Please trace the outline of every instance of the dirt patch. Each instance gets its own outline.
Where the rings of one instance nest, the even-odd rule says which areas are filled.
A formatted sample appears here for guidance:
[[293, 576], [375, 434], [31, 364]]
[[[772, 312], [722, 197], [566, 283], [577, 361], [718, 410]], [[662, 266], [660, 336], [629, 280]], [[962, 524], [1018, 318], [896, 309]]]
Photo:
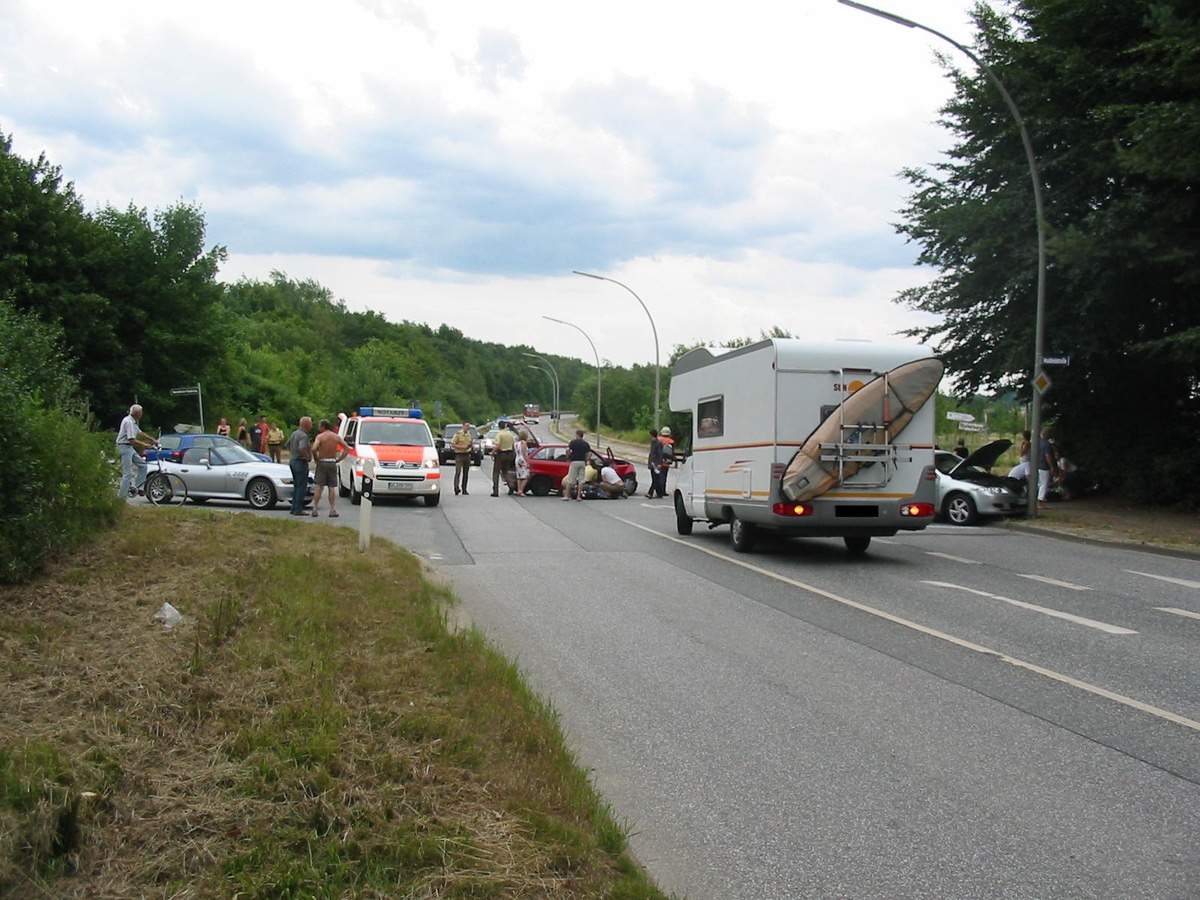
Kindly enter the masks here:
[[1051, 504], [1032, 521], [1012, 520], [1013, 527], [1035, 527], [1083, 538], [1200, 555], [1200, 514], [1142, 506], [1118, 499], [1101, 496], [1091, 496]]

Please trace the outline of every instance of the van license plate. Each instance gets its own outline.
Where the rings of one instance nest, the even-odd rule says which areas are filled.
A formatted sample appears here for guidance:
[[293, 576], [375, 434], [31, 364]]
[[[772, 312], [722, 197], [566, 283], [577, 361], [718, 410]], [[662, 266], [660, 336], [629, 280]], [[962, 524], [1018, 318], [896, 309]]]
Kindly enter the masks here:
[[405, 482], [387, 482], [387, 491], [411, 491], [413, 486], [409, 483]]

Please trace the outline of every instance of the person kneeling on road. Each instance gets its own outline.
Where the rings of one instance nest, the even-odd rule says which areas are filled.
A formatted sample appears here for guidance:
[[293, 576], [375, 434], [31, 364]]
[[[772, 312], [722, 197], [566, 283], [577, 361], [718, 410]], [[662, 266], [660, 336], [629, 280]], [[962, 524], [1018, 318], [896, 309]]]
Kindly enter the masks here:
[[624, 481], [611, 465], [605, 463], [599, 471], [599, 481], [596, 486], [599, 493], [608, 499], [621, 499], [626, 496], [625, 485]]

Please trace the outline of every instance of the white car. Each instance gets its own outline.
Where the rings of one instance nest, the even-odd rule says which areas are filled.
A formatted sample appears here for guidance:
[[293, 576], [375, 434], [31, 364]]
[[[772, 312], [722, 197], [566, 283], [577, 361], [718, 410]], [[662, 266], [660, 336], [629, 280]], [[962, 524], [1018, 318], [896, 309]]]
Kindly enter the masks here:
[[[248, 502], [255, 510], [271, 510], [281, 501], [291, 502], [293, 490], [293, 478], [289, 465], [264, 462], [239, 445], [211, 447], [192, 447], [184, 451], [180, 462], [161, 461], [162, 471], [177, 474], [186, 485], [188, 499], [196, 503], [202, 503], [209, 500], [231, 500]], [[148, 464], [151, 478], [156, 470], [156, 462]], [[302, 487], [308, 493], [310, 483]]]
[[939, 516], [956, 525], [972, 525], [985, 516], [999, 516], [1020, 514], [1025, 509], [1019, 480], [993, 474], [989, 471], [1013, 442], [1003, 439], [985, 445], [963, 459], [951, 452], [938, 450], [935, 454], [937, 511]]

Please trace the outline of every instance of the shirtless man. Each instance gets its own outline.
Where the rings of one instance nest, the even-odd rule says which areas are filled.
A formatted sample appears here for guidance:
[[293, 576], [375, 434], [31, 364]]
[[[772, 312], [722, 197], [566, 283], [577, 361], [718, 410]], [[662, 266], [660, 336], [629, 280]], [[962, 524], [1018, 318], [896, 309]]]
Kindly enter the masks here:
[[327, 419], [322, 419], [319, 424], [319, 432], [313, 442], [312, 449], [315, 466], [315, 493], [312, 511], [312, 516], [317, 518], [323, 488], [328, 488], [329, 508], [329, 517], [339, 517], [335, 507], [338, 484], [338, 463], [349, 453], [350, 449], [343, 439], [334, 431]]

